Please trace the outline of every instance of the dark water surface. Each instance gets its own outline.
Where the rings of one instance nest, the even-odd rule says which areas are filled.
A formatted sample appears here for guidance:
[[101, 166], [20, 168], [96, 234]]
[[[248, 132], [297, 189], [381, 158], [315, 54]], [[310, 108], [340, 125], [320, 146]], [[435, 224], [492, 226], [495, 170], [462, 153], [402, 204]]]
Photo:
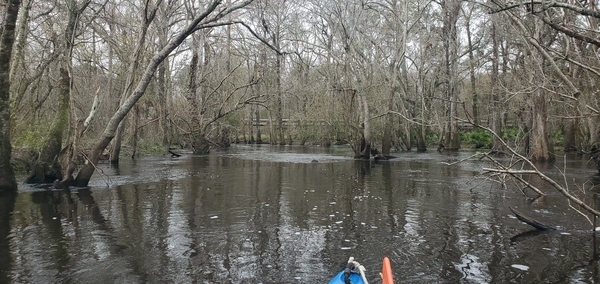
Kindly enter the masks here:
[[[168, 156], [146, 157], [122, 165], [117, 169], [102, 165], [103, 174], [95, 173], [90, 188], [59, 191], [23, 186], [18, 194], [0, 196], [0, 282], [25, 283], [327, 283], [330, 277], [339, 271], [349, 256], [353, 256], [365, 266], [371, 283], [378, 283], [377, 274], [384, 256], [390, 256], [397, 283], [599, 283], [600, 267], [592, 234], [583, 232], [536, 234], [513, 217], [508, 207], [512, 206], [539, 219], [570, 231], [590, 229], [591, 225], [568, 205], [563, 197], [546, 186], [547, 197], [530, 202], [514, 189], [503, 190], [498, 184], [483, 180], [479, 174], [487, 162], [473, 158], [452, 167], [439, 162], [456, 162], [474, 153], [397, 153], [397, 159], [375, 164], [351, 159], [347, 148], [291, 147], [257, 147], [237, 146], [225, 151], [216, 151], [207, 156], [186, 155], [175, 159]], [[573, 156], [567, 164], [566, 181], [574, 193], [590, 192], [597, 177], [594, 167], [583, 158]], [[565, 169], [561, 156], [556, 166], [544, 170], [555, 177]]]

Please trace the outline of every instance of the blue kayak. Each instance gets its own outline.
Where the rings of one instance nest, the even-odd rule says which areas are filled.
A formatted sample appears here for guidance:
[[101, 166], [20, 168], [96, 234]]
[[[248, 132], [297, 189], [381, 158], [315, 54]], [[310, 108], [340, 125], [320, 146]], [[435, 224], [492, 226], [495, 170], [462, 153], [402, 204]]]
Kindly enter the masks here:
[[[332, 278], [329, 284], [345, 284], [344, 279], [344, 270], [342, 270], [342, 271]], [[351, 273], [350, 275], [350, 279], [352, 284], [363, 284], [365, 283], [360, 275], [360, 274], [355, 273]]]

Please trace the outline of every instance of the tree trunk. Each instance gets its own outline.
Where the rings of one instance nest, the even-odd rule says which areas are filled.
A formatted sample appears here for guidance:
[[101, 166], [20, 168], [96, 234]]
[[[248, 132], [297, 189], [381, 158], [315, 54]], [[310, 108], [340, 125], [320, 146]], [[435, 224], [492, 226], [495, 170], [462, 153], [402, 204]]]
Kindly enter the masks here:
[[17, 191], [17, 185], [13, 169], [10, 163], [11, 153], [12, 148], [10, 140], [10, 79], [9, 77], [11, 60], [17, 19], [20, 6], [20, 0], [11, 0], [8, 4], [1, 36], [0, 41], [0, 191]]
[[120, 154], [122, 147], [123, 134], [127, 121], [123, 121], [118, 127], [113, 141], [112, 148], [110, 152], [110, 159], [109, 159], [111, 164], [118, 164], [119, 162]]
[[171, 145], [171, 141], [172, 137], [169, 123], [168, 114], [167, 83], [167, 74], [168, 58], [159, 66], [157, 74], [158, 78], [157, 79], [158, 94], [159, 100], [159, 126], [162, 131], [163, 139], [163, 146], [168, 147]]
[[139, 126], [140, 114], [139, 105], [135, 105], [133, 109], [133, 120], [131, 142], [132, 151], [131, 158], [134, 159], [137, 157], [138, 153], [137, 149], [138, 149], [139, 130]]
[[[197, 17], [187, 26], [174, 36], [172, 41], [156, 54], [153, 56], [139, 81], [137, 86], [132, 93], [112, 116], [100, 138], [96, 142], [91, 150], [90, 155], [80, 170], [74, 182], [74, 186], [87, 186], [95, 170], [95, 164], [99, 161], [100, 155], [114, 137], [119, 124], [135, 104], [141, 97], [150, 83], [153, 76], [158, 67], [172, 51], [176, 49], [185, 39], [195, 31], [200, 22], [210, 15], [217, 7], [221, 1], [212, 1], [206, 9], [206, 10]], [[238, 9], [251, 3], [247, 1], [239, 4], [235, 9]], [[227, 14], [220, 13], [223, 16]]]
[[63, 136], [69, 122], [70, 102], [70, 89], [71, 79], [67, 70], [60, 68], [60, 81], [58, 97], [59, 104], [56, 116], [51, 126], [50, 130], [44, 143], [39, 157], [25, 183], [51, 183], [57, 180], [63, 180], [63, 174], [59, 163], [58, 156], [62, 148]]
[[201, 102], [198, 97], [198, 86], [197, 82], [199, 61], [199, 54], [196, 47], [194, 48], [189, 68], [189, 73], [188, 94], [187, 99], [191, 107], [191, 123], [190, 127], [191, 139], [191, 146], [194, 154], [204, 154], [208, 153], [208, 146], [202, 130], [201, 119]]
[[564, 139], [563, 143], [564, 151], [567, 152], [574, 152], [578, 151], [576, 140], [577, 135], [578, 131], [579, 120], [578, 118], [575, 118], [571, 119], [567, 119], [564, 124]]
[[10, 190], [11, 191], [4, 192], [0, 191], [0, 241], [0, 259], [4, 259], [5, 261], [0, 262], [0, 279], [0, 283], [10, 283], [14, 282], [14, 276], [8, 271], [13, 271], [16, 262], [13, 259], [15, 255], [13, 243], [10, 240], [15, 234], [12, 222], [15, 219], [13, 215], [18, 194], [16, 191]]
[[358, 94], [359, 105], [358, 110], [359, 116], [359, 120], [362, 125], [362, 132], [360, 132], [360, 137], [358, 137], [360, 142], [358, 146], [355, 150], [355, 158], [370, 159], [371, 151], [371, 131], [369, 117], [369, 110], [368, 103], [366, 97], [363, 93]]
[[[501, 135], [501, 109], [498, 84], [499, 84], [499, 61], [500, 63], [499, 47], [497, 29], [496, 16], [492, 15], [491, 37], [492, 39], [492, 66], [490, 81], [491, 79], [491, 86], [492, 100], [490, 122], [489, 120], [490, 127], [497, 135]], [[492, 150], [501, 152], [505, 150], [503, 143], [496, 136], [492, 136]]]
[[[141, 61], [142, 53], [145, 47], [146, 37], [149, 26], [154, 20], [159, 7], [157, 6], [151, 8], [147, 2], [142, 14], [142, 24], [140, 28], [138, 39], [129, 64], [125, 89], [124, 89], [120, 99], [119, 106], [123, 104], [128, 95], [131, 93], [139, 67], [139, 62]], [[110, 160], [111, 164], [118, 164], [119, 162], [123, 136], [126, 126], [126, 121], [123, 121], [117, 130], [117, 132], [114, 138], [113, 147], [111, 153]]]
[[29, 25], [30, 17], [29, 15], [31, 8], [33, 0], [27, 0], [22, 4], [24, 8], [21, 8], [21, 14], [18, 25], [19, 29], [18, 31], [13, 53], [14, 53], [10, 71], [10, 77], [14, 79], [16, 70], [19, 64], [24, 64], [24, 52], [27, 39], [27, 36], [29, 32]]
[[282, 104], [283, 96], [281, 84], [281, 73], [282, 55], [277, 54], [276, 59], [276, 86], [277, 90], [276, 105], [276, 109], [277, 131], [277, 139], [279, 145], [285, 145], [284, 137], [283, 124], [283, 115]]
[[427, 151], [426, 138], [425, 126], [421, 124], [420, 128], [419, 126], [415, 127], [415, 131], [414, 132], [416, 137], [416, 141], [417, 147], [416, 151], [421, 153]]
[[445, 0], [442, 2], [444, 17], [444, 24], [443, 28], [444, 34], [444, 42], [443, 40], [444, 52], [445, 84], [445, 98], [448, 100], [447, 105], [447, 123], [445, 129], [446, 133], [444, 139], [445, 148], [451, 150], [458, 150], [460, 147], [460, 138], [457, 117], [457, 110], [458, 94], [456, 91], [456, 67], [458, 59], [457, 34], [457, 26], [458, 14], [460, 10], [460, 0]]
[[[388, 114], [386, 118], [383, 136], [382, 141], [382, 154], [386, 155], [390, 154], [392, 138], [393, 128], [394, 128], [393, 123], [393, 116], [388, 111], [392, 111], [393, 105], [394, 100], [393, 99], [395, 93], [393, 87], [390, 87], [388, 98], [388, 102], [387, 107]], [[410, 133], [406, 134], [410, 137]]]
[[[169, 97], [168, 93], [169, 75], [169, 58], [166, 58], [159, 66], [157, 72], [157, 87], [159, 106], [159, 127], [162, 131], [162, 145], [168, 148], [172, 143], [173, 137], [169, 114]], [[157, 25], [158, 33], [158, 40], [157, 38], [159, 49], [167, 45], [169, 32], [168, 30], [169, 22], [171, 21], [170, 17], [171, 15], [165, 11], [169, 10], [167, 1], [162, 1]]]
[[[476, 126], [480, 124], [480, 121], [478, 109], [478, 96], [476, 86], [475, 60], [474, 50], [475, 48], [472, 41], [471, 26], [470, 28], [471, 20], [471, 15], [470, 13], [466, 23], [466, 30], [467, 38], [469, 53], [469, 71], [470, 83], [472, 98], [472, 111], [473, 121]], [[473, 9], [469, 10], [472, 14]]]
[[421, 79], [423, 75], [419, 70], [419, 74], [417, 82], [417, 90], [421, 95], [420, 100], [421, 98], [420, 109], [420, 125], [415, 127], [415, 131], [417, 147], [417, 152], [427, 152], [427, 146], [426, 141], [427, 129], [426, 122], [428, 118], [426, 115], [428, 107], [424, 83]]
[[551, 155], [551, 151], [549, 147], [548, 138], [549, 132], [548, 134], [546, 119], [547, 121], [547, 106], [546, 97], [542, 90], [538, 90], [533, 95], [532, 123], [531, 140], [531, 157], [532, 161], [542, 163], [553, 161], [554, 157]]
[[256, 107], [255, 105], [255, 110], [254, 112], [256, 124], [256, 138], [255, 143], [257, 144], [261, 144], [263, 143], [262, 138], [262, 136], [260, 128], [260, 110], [258, 104]]
[[361, 152], [361, 157], [365, 159], [371, 159], [371, 124], [369, 120], [369, 105], [367, 102], [367, 97], [361, 92], [360, 97], [362, 108], [363, 128], [363, 132], [364, 146]]

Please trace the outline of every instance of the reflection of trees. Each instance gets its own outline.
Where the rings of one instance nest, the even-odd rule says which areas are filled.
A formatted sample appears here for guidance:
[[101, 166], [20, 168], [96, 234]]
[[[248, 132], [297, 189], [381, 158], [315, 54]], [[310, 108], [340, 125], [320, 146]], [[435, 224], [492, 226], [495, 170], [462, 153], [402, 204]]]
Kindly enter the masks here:
[[13, 263], [13, 257], [11, 253], [11, 240], [10, 236], [11, 230], [11, 217], [14, 209], [17, 196], [17, 192], [6, 192], [0, 191], [0, 283], [10, 283], [10, 273]]
[[[26, 198], [20, 198], [19, 205], [20, 213], [15, 215], [15, 222], [12, 228], [13, 240], [11, 250], [18, 252], [19, 256], [15, 261], [12, 270], [12, 275], [18, 275], [18, 281], [35, 283], [61, 282], [67, 280], [78, 282], [74, 277], [84, 279], [95, 279], [100, 282], [118, 279], [132, 279], [136, 277], [129, 274], [128, 266], [125, 260], [125, 247], [114, 237], [119, 234], [104, 217], [94, 198], [92, 191], [88, 189], [81, 189], [73, 193], [69, 190], [59, 191], [42, 191], [29, 193], [21, 193], [21, 197], [31, 197], [29, 202]], [[119, 269], [118, 273], [112, 274], [113, 271], [100, 267], [102, 262], [109, 259]], [[94, 269], [88, 269], [91, 262], [95, 263]], [[96, 271], [103, 271], [99, 275]]]
[[[211, 155], [191, 158], [185, 169], [191, 174], [186, 178], [176, 181], [163, 181], [92, 190], [41, 192], [33, 194], [23, 193], [16, 203], [20, 212], [13, 215], [12, 232], [7, 223], [4, 205], [0, 214], [0, 237], [11, 235], [12, 252], [21, 256], [10, 264], [2, 261], [11, 258], [9, 247], [0, 247], [0, 267], [12, 275], [23, 275], [19, 282], [55, 282], [94, 279], [100, 281], [183, 283], [202, 281], [213, 283], [281, 283], [284, 278], [294, 283], [296, 276], [315, 284], [338, 269], [348, 256], [356, 256], [367, 268], [368, 277], [375, 279], [383, 255], [391, 255], [396, 276], [411, 282], [503, 282], [518, 274], [509, 267], [524, 257], [532, 263], [530, 272], [552, 271], [542, 279], [558, 279], [559, 274], [570, 276], [577, 271], [574, 263], [591, 255], [589, 245], [577, 247], [571, 243], [582, 238], [574, 236], [534, 236], [511, 243], [505, 236], [514, 234], [514, 227], [502, 226], [508, 215], [500, 197], [464, 188], [471, 177], [463, 173], [469, 166], [449, 167], [436, 163], [442, 154], [432, 153], [367, 165], [353, 161], [326, 163], [289, 163], [237, 159], [226, 156]], [[542, 264], [543, 259], [566, 251], [583, 256]], [[596, 261], [581, 268], [586, 277], [598, 276]], [[542, 244], [553, 249], [530, 248]], [[59, 260], [60, 253], [68, 254]]]

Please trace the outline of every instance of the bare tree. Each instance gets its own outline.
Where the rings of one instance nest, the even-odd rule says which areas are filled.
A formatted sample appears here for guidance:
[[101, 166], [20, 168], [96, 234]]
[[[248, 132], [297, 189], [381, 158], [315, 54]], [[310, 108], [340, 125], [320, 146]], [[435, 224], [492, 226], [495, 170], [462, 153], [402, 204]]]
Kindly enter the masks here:
[[95, 170], [95, 165], [99, 160], [102, 152], [114, 137], [119, 124], [136, 103], [144, 94], [156, 70], [168, 55], [185, 41], [190, 35], [199, 30], [215, 25], [228, 14], [234, 11], [242, 8], [250, 4], [253, 0], [248, 0], [235, 3], [230, 8], [222, 8], [221, 1], [212, 1], [183, 28], [178, 32], [174, 36], [167, 45], [153, 56], [132, 92], [113, 115], [106, 126], [102, 135], [96, 142], [93, 147], [88, 158], [80, 170], [73, 184], [79, 186], [86, 186]]
[[443, 37], [444, 59], [444, 99], [447, 100], [446, 106], [447, 119], [444, 136], [445, 149], [456, 150], [460, 149], [460, 138], [458, 126], [458, 90], [457, 67], [459, 58], [458, 49], [458, 38], [457, 23], [462, 3], [460, 0], [443, 0], [441, 2], [443, 17], [443, 27], [442, 31]]
[[89, 5], [91, 1], [85, 1], [79, 5], [76, 0], [71, 0], [66, 3], [65, 7], [68, 12], [68, 20], [63, 35], [63, 40], [61, 43], [60, 56], [62, 63], [59, 69], [60, 75], [57, 100], [59, 103], [57, 111], [46, 140], [45, 140], [39, 157], [26, 181], [28, 183], [47, 183], [63, 179], [63, 174], [59, 160], [59, 155], [63, 145], [63, 136], [69, 124], [69, 118], [71, 110], [71, 101], [72, 79], [70, 73], [73, 48], [76, 38], [82, 32], [78, 31], [79, 21], [82, 14]]
[[[162, 0], [158, 0], [154, 3], [151, 1], [145, 1], [144, 5], [141, 12], [141, 24], [139, 28], [137, 41], [131, 55], [131, 58], [129, 62], [129, 67], [127, 71], [125, 87], [121, 95], [119, 105], [123, 104], [132, 91], [134, 83], [138, 74], [140, 62], [142, 61], [143, 51], [146, 46], [146, 40], [149, 27], [155, 18], [158, 10], [161, 5]], [[118, 164], [121, 150], [122, 139], [125, 126], [125, 121], [120, 123], [120, 124], [115, 135], [112, 148], [110, 162], [114, 164]], [[137, 129], [137, 125], [133, 125], [134, 133]]]

